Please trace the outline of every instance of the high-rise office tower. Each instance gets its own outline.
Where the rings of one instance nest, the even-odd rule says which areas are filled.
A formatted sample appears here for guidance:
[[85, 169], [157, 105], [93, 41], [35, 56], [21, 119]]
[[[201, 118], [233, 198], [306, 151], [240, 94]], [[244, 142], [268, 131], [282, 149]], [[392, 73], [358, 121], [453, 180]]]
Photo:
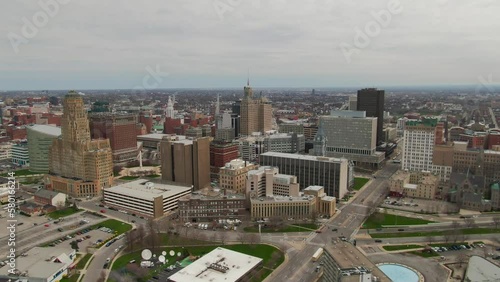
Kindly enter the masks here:
[[244, 87], [244, 96], [240, 106], [241, 118], [240, 131], [241, 135], [245, 136], [249, 136], [254, 132], [262, 132], [268, 131], [272, 129], [272, 107], [269, 101], [265, 97], [261, 97], [257, 98], [253, 97], [253, 93], [252, 89], [247, 82], [247, 86]]
[[161, 165], [162, 179], [169, 181], [190, 185], [196, 190], [210, 186], [210, 141], [209, 137], [204, 137], [193, 140], [186, 140], [172, 141], [169, 137], [165, 138], [160, 142], [161, 156]]
[[53, 142], [49, 152], [49, 173], [46, 178], [46, 185], [48, 189], [62, 192], [74, 197], [84, 197], [88, 196], [92, 197], [101, 195], [101, 189], [113, 185], [112, 154], [109, 139], [91, 140], [89, 122], [82, 97], [74, 91], [70, 91], [64, 98], [63, 107], [63, 115], [61, 121], [61, 136]]
[[113, 163], [126, 163], [137, 159], [138, 153], [136, 129], [137, 127], [138, 118], [136, 114], [122, 113], [114, 113], [109, 112], [105, 113], [94, 113], [90, 114], [90, 126], [92, 139], [109, 139], [113, 155]]
[[383, 128], [384, 106], [384, 101], [385, 91], [374, 88], [366, 88], [357, 91], [357, 111], [365, 111], [367, 117], [377, 117], [377, 144], [381, 143], [383, 139]]
[[402, 160], [402, 169], [410, 171], [428, 171], [439, 174], [440, 180], [444, 181], [448, 181], [451, 173], [451, 166], [439, 165], [435, 165], [433, 162], [433, 157], [435, 145], [443, 144], [444, 139], [443, 134], [444, 129], [441, 123], [440, 125], [437, 119], [423, 119], [420, 121], [407, 121], [404, 133]]

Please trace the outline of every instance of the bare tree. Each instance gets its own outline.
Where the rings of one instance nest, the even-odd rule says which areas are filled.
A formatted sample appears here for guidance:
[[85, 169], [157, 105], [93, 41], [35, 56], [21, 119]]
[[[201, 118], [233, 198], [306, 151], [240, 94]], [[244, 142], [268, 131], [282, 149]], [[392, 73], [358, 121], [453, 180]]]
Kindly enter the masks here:
[[136, 237], [137, 239], [138, 237], [141, 242], [142, 238], [145, 238], [146, 236], [146, 231], [144, 225], [140, 224], [137, 228], [135, 232], [136, 232]]
[[467, 263], [468, 257], [465, 253], [460, 253], [459, 255], [458, 253], [457, 260], [458, 264], [459, 262], [459, 267], [461, 268], [466, 261]]
[[428, 243], [429, 241], [428, 245], [431, 245], [434, 241], [435, 237], [431, 235], [429, 235], [427, 236], [426, 237]]
[[227, 233], [225, 232], [220, 232], [218, 237], [219, 237], [220, 240], [223, 246], [226, 242], [227, 238]]
[[218, 241], [218, 237], [217, 233], [213, 233], [211, 240], [213, 242], [217, 242]]
[[462, 220], [464, 220], [464, 224], [469, 228], [471, 228], [475, 225], [475, 221], [474, 218], [468, 217], [467, 217]]
[[492, 220], [494, 225], [495, 225], [495, 229], [498, 229], [498, 225], [500, 225], [500, 217], [498, 216], [494, 216]]
[[98, 282], [105, 282], [106, 280], [106, 272], [103, 270], [102, 269], [100, 276], [97, 281]]
[[446, 231], [445, 231], [443, 235], [444, 237], [444, 239], [446, 243], [450, 242], [453, 236], [453, 232], [454, 234], [453, 230], [448, 230]]
[[125, 239], [128, 250], [133, 251], [135, 246], [136, 237], [135, 236], [135, 232], [131, 231], [133, 232], [129, 232], [125, 233]]
[[275, 228], [276, 228], [282, 224], [283, 222], [283, 221], [282, 217], [278, 216], [274, 216], [270, 218], [270, 225]]
[[260, 238], [258, 234], [252, 233], [254, 234], [249, 235], [249, 239], [248, 240], [252, 245], [254, 244], [258, 244], [260, 242]]
[[247, 241], [247, 236], [245, 235], [248, 235], [243, 232], [239, 232], [237, 236], [238, 240], [242, 243], [240, 244], [245, 244]]

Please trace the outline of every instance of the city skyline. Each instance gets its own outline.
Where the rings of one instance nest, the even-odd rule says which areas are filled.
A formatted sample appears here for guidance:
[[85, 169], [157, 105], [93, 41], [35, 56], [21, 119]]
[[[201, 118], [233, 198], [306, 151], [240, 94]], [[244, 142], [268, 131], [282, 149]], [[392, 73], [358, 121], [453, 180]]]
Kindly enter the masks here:
[[[473, 2], [441, 1], [372, 1], [359, 6], [345, 1], [273, 1], [269, 3], [262, 1], [185, 1], [170, 4], [160, 3], [130, 3], [118, 6], [103, 6], [91, 1], [82, 2], [57, 0], [58, 6], [49, 15], [46, 24], [35, 25], [32, 17], [46, 11], [36, 2], [8, 2], [5, 11], [11, 11], [2, 17], [0, 28], [5, 37], [0, 47], [0, 89], [8, 90], [83, 89], [130, 89], [143, 86], [143, 80], [152, 70], [160, 74], [148, 83], [152, 89], [167, 88], [193, 88], [240, 87], [250, 68], [252, 85], [264, 87], [371, 87], [386, 88], [391, 85], [475, 85], [487, 82], [496, 85], [499, 51], [494, 47], [498, 41], [493, 35], [500, 25], [496, 19], [500, 4], [488, 1]], [[34, 25], [36, 32], [29, 34], [26, 21]], [[87, 11], [90, 17], [82, 17]]]

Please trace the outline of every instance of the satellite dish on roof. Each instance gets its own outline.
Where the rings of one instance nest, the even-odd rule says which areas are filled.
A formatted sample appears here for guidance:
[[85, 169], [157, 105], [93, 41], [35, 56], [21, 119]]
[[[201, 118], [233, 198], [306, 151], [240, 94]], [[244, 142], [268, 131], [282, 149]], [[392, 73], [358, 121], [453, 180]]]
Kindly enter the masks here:
[[170, 256], [175, 256], [175, 253], [172, 249], [169, 253]]
[[177, 255], [179, 257], [182, 255], [181, 252], [178, 252]]
[[141, 254], [141, 256], [144, 260], [148, 260], [151, 259], [152, 255], [152, 252], [148, 249], [144, 249]]
[[166, 254], [166, 251], [162, 251], [162, 255], [165, 256], [166, 256], [167, 252]]
[[162, 255], [160, 256], [159, 257], [159, 261], [163, 263], [165, 263], [165, 259], [166, 260], [164, 256]]

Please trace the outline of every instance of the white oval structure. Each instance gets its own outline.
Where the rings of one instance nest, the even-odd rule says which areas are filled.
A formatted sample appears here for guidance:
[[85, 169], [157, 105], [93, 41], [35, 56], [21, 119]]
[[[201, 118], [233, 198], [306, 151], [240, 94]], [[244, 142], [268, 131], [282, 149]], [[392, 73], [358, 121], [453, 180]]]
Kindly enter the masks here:
[[148, 249], [144, 249], [141, 253], [141, 257], [145, 260], [147, 260], [151, 259], [152, 255], [152, 252]]

